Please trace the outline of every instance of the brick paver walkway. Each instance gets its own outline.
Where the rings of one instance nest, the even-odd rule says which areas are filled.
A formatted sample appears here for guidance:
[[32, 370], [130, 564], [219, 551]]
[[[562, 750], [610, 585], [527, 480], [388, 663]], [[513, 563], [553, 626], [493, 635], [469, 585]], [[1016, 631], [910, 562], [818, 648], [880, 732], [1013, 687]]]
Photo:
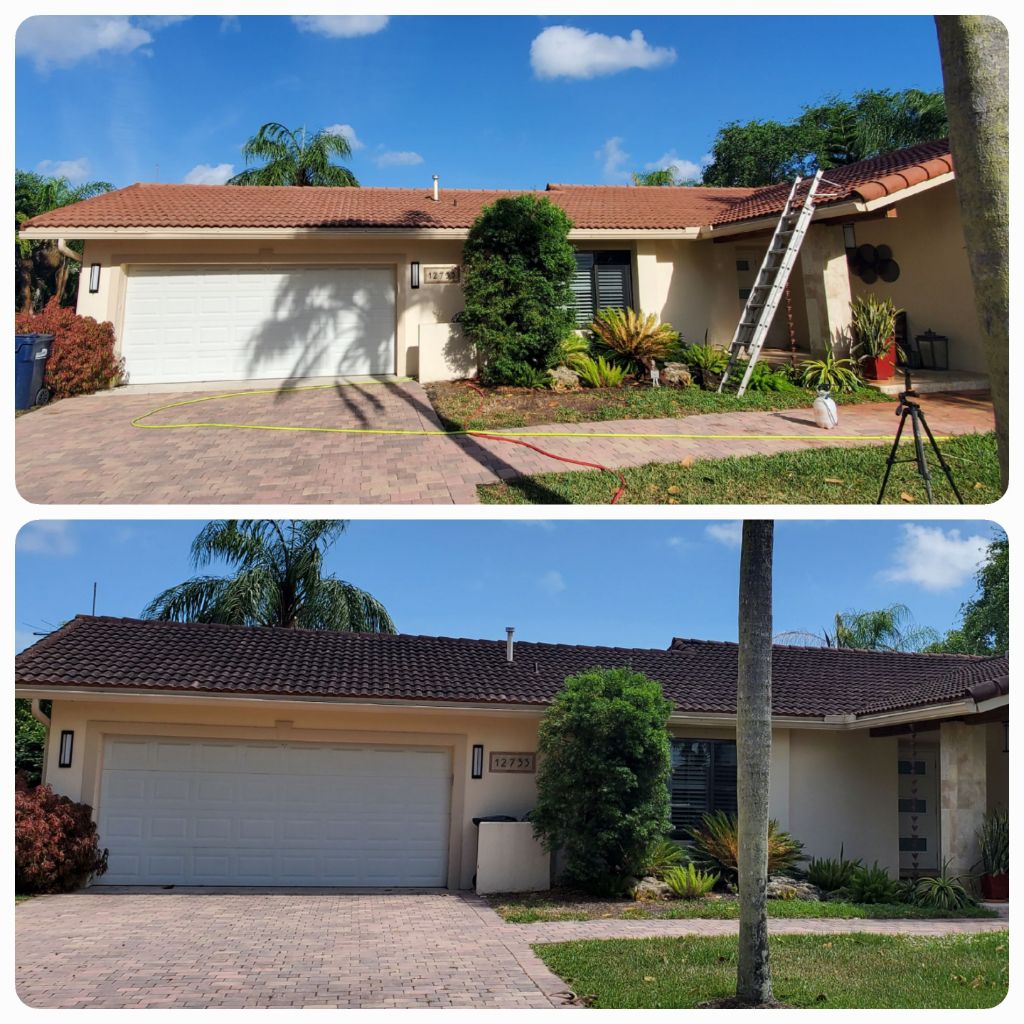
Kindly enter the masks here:
[[527, 937], [504, 923], [477, 897], [446, 892], [367, 894], [272, 890], [258, 894], [239, 890], [229, 893], [138, 890], [134, 892], [90, 892], [34, 898], [16, 909], [16, 986], [19, 997], [30, 1007], [157, 1007], [390, 1008], [405, 1007], [544, 1008], [565, 1004], [566, 986], [529, 949]]
[[[161, 395], [126, 391], [65, 400], [16, 420], [16, 468], [18, 489], [26, 500], [42, 503], [475, 503], [477, 485], [518, 476], [576, 468], [515, 445], [473, 437], [411, 437], [229, 429], [221, 427], [149, 430], [132, 427], [132, 419], [164, 405], [210, 394], [189, 392]], [[551, 432], [641, 434], [650, 433], [802, 435], [795, 439], [540, 438], [529, 439], [553, 453], [621, 468], [649, 463], [777, 452], [863, 442], [839, 441], [814, 426], [809, 410], [709, 414], [675, 419], [627, 420], [588, 424], [552, 424], [526, 428], [529, 433]], [[198, 422], [416, 430], [442, 429], [423, 389], [417, 383], [393, 383], [218, 399], [159, 413], [150, 423]], [[936, 434], [987, 431], [995, 425], [990, 401], [984, 393], [926, 395], [921, 399]], [[896, 429], [895, 402], [841, 408], [839, 433], [891, 437]]]

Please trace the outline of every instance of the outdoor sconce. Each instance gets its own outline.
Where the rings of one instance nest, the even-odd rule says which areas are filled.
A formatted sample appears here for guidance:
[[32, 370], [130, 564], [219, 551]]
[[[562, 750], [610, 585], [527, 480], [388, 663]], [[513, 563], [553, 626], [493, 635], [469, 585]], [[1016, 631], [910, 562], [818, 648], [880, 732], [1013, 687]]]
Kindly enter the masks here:
[[845, 223], [843, 227], [844, 245], [847, 250], [856, 249], [857, 245], [855, 235], [855, 226], [851, 223]]
[[484, 748], [482, 744], [474, 744], [472, 749], [471, 777], [474, 779], [481, 779], [483, 775], [483, 764]]
[[98, 263], [92, 263], [90, 267], [89, 282], [89, 293], [97, 293], [100, 285], [100, 279], [101, 265]]
[[73, 740], [74, 734], [72, 730], [63, 730], [60, 735], [59, 754], [58, 766], [62, 768], [71, 767], [72, 763]]
[[411, 278], [410, 280], [411, 288], [416, 289], [420, 288], [420, 265], [419, 261], [414, 261], [410, 263], [411, 271]]

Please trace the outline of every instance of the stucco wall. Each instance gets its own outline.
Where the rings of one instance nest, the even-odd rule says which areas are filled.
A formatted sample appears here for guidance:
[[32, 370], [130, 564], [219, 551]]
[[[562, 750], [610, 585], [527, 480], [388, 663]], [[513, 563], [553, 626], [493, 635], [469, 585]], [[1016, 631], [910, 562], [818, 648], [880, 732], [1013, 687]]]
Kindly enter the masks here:
[[126, 277], [134, 266], [234, 264], [299, 265], [306, 263], [394, 266], [396, 276], [396, 373], [415, 377], [418, 370], [419, 326], [449, 322], [463, 307], [462, 290], [459, 284], [429, 284], [424, 281], [417, 290], [410, 287], [410, 262], [419, 261], [422, 268], [429, 265], [448, 265], [461, 263], [461, 241], [421, 240], [397, 237], [355, 238], [335, 237], [252, 241], [212, 238], [181, 241], [87, 241], [83, 266], [96, 262], [102, 266], [99, 292], [91, 294], [88, 289], [88, 270], [81, 276], [77, 307], [80, 314], [112, 322], [120, 343], [126, 290]]
[[851, 274], [851, 289], [854, 297], [872, 294], [880, 298], [890, 298], [896, 306], [907, 311], [909, 331], [912, 337], [930, 329], [949, 338], [949, 363], [951, 369], [988, 372], [975, 312], [974, 297], [954, 183], [949, 183], [906, 198], [897, 205], [897, 218], [858, 221], [855, 226], [857, 244], [889, 245], [900, 268], [900, 278], [890, 285], [880, 280], [868, 286]]
[[986, 775], [987, 793], [987, 810], [997, 809], [1009, 810], [1009, 757], [1003, 723], [997, 722], [985, 725], [986, 737], [987, 771]]
[[805, 845], [808, 856], [838, 857], [841, 843], [848, 858], [860, 858], [869, 864], [877, 861], [895, 875], [899, 870], [897, 740], [893, 738], [871, 738], [867, 732], [840, 732], [793, 730], [790, 734], [789, 785], [790, 807], [789, 828]]

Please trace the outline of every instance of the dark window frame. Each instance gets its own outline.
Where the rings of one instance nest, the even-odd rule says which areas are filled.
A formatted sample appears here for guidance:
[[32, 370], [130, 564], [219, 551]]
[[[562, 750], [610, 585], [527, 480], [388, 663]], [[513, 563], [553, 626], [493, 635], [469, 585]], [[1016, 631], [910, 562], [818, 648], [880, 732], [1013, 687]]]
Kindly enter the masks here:
[[[670, 811], [673, 827], [671, 838], [684, 841], [689, 839], [688, 828], [698, 823], [703, 814], [721, 810], [734, 815], [737, 807], [736, 746], [735, 740], [710, 739], [691, 737], [671, 737], [672, 769], [669, 780]], [[700, 745], [705, 748], [707, 762], [704, 771], [703, 802], [695, 807], [692, 799], [683, 805], [675, 800], [676, 771], [681, 771], [680, 750], [685, 745]], [[689, 795], [693, 797], [695, 792], [691, 789]]]

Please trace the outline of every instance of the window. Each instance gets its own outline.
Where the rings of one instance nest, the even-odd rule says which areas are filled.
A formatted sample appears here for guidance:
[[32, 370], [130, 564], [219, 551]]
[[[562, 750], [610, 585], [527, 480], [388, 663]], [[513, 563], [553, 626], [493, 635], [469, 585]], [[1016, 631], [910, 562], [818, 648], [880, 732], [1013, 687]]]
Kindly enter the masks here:
[[678, 839], [687, 838], [689, 828], [700, 823], [702, 816], [706, 813], [720, 810], [733, 815], [737, 810], [736, 787], [736, 746], [734, 741], [673, 739], [671, 745], [670, 802], [671, 807], [672, 837]]
[[632, 306], [631, 267], [631, 253], [627, 251], [576, 251], [576, 271], [572, 285], [574, 296], [577, 327], [586, 327], [591, 323], [597, 311], [603, 308], [626, 308]]

